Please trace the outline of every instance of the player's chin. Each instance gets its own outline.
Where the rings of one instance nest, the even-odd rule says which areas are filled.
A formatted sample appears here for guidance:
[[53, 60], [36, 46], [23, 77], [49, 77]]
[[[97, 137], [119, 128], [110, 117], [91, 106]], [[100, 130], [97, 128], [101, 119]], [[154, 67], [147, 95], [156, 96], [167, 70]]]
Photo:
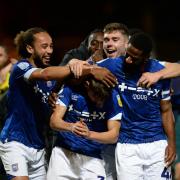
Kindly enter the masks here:
[[46, 65], [46, 67], [51, 65], [49, 60], [44, 60], [43, 63], [45, 67]]
[[107, 56], [109, 58], [116, 58], [117, 57], [117, 53], [115, 52], [113, 53], [108, 53]]

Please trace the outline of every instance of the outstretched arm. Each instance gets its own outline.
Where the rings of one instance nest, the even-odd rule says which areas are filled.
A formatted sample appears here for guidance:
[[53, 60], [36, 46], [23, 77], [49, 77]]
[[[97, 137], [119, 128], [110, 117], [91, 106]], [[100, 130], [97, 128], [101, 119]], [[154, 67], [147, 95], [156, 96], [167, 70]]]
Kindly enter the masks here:
[[143, 74], [139, 80], [137, 84], [139, 86], [146, 87], [150, 87], [151, 85], [155, 83], [161, 79], [173, 78], [174, 77], [180, 76], [180, 64], [176, 63], [170, 63], [168, 62], [164, 65], [167, 67], [157, 72], [153, 73], [148, 73], [150, 72], [143, 73]]
[[166, 68], [161, 71], [160, 75], [161, 79], [173, 78], [179, 76], [180, 76], [180, 64], [178, 63], [167, 63], [165, 64]]
[[64, 79], [65, 78], [71, 75], [71, 71], [69, 67], [70, 66], [51, 66], [53, 67], [49, 67], [42, 69], [38, 69], [36, 70], [30, 75], [29, 80], [47, 80], [45, 81], [52, 80], [56, 80], [63, 81]]
[[78, 59], [73, 59], [65, 66], [56, 66], [48, 67], [44, 69], [38, 69], [33, 72], [30, 77], [29, 80], [39, 79], [40, 80], [57, 80], [62, 82], [68, 77], [71, 75], [72, 75], [77, 79], [80, 77], [92, 76], [93, 77], [97, 80], [101, 81], [102, 82], [107, 86], [115, 86], [117, 83], [116, 77], [111, 73], [108, 69], [99, 67], [97, 66], [93, 66], [89, 65], [86, 61], [76, 60]]

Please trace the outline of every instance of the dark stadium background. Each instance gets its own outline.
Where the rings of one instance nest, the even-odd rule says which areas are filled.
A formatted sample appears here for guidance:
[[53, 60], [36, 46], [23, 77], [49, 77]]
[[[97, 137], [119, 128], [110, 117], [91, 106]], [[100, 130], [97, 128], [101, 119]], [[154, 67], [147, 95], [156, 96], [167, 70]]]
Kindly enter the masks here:
[[0, 43], [5, 44], [9, 47], [11, 56], [16, 56], [16, 54], [13, 43], [13, 39], [18, 32], [34, 26], [40, 26], [48, 30], [54, 39], [55, 55], [56, 59], [52, 62], [55, 64], [59, 63], [65, 52], [72, 48], [76, 47], [85, 38], [87, 34], [95, 28], [101, 27], [110, 22], [121, 22], [126, 24], [130, 28], [139, 28], [151, 34], [156, 43], [156, 47], [157, 57], [162, 60], [177, 61], [180, 57], [180, 12], [179, 7], [176, 1], [160, 0], [143, 1], [101, 0], [82, 0], [80, 1], [76, 0], [72, 1], [68, 0], [28, 0], [30, 1], [22, 0], [0, 0]]

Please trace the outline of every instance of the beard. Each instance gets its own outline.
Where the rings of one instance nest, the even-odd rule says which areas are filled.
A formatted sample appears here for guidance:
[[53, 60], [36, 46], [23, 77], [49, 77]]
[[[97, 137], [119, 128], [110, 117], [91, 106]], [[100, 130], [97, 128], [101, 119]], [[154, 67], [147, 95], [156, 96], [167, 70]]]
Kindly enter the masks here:
[[145, 62], [143, 61], [135, 63], [129, 64], [128, 62], [127, 64], [125, 60], [124, 63], [124, 72], [127, 74], [132, 74], [136, 73], [141, 72], [141, 71], [144, 66]]
[[41, 68], [45, 68], [51, 65], [48, 64], [45, 64], [43, 61], [42, 57], [40, 57], [40, 56], [36, 54], [34, 57], [34, 62], [37, 67]]

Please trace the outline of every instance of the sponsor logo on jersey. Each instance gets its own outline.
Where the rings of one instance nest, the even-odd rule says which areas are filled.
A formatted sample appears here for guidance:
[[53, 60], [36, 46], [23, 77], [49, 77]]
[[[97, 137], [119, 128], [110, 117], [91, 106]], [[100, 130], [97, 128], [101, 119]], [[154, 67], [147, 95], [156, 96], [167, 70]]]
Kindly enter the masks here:
[[153, 89], [149, 88], [147, 89], [140, 87], [134, 87], [128, 86], [124, 83], [122, 83], [118, 85], [119, 90], [122, 92], [126, 91], [124, 90], [135, 91], [140, 93], [144, 93], [148, 95], [148, 96], [153, 95], [151, 96], [156, 96], [157, 97], [159, 92], [161, 91], [158, 89]]
[[162, 99], [166, 99], [170, 97], [170, 91], [168, 90], [160, 91], [159, 89], [155, 89], [154, 87], [154, 89], [148, 88], [148, 89], [140, 87], [136, 87], [128, 86], [127, 84], [123, 83], [122, 83], [118, 85], [118, 87], [121, 92], [130, 91], [134, 94], [132, 94], [132, 99], [137, 100], [143, 100], [147, 101], [149, 96], [153, 97], [157, 97], [156, 98], [160, 95]]
[[122, 103], [121, 99], [119, 95], [116, 95], [117, 100], [118, 102], [118, 104], [121, 108], [123, 106]]
[[74, 108], [72, 104], [69, 106], [68, 112], [69, 110], [69, 112], [71, 111], [76, 112], [80, 119], [83, 119], [83, 121], [90, 122], [94, 120], [104, 120], [105, 118], [105, 116], [106, 112], [99, 112], [93, 111], [92, 113], [86, 112], [85, 111], [81, 112], [75, 109]]

